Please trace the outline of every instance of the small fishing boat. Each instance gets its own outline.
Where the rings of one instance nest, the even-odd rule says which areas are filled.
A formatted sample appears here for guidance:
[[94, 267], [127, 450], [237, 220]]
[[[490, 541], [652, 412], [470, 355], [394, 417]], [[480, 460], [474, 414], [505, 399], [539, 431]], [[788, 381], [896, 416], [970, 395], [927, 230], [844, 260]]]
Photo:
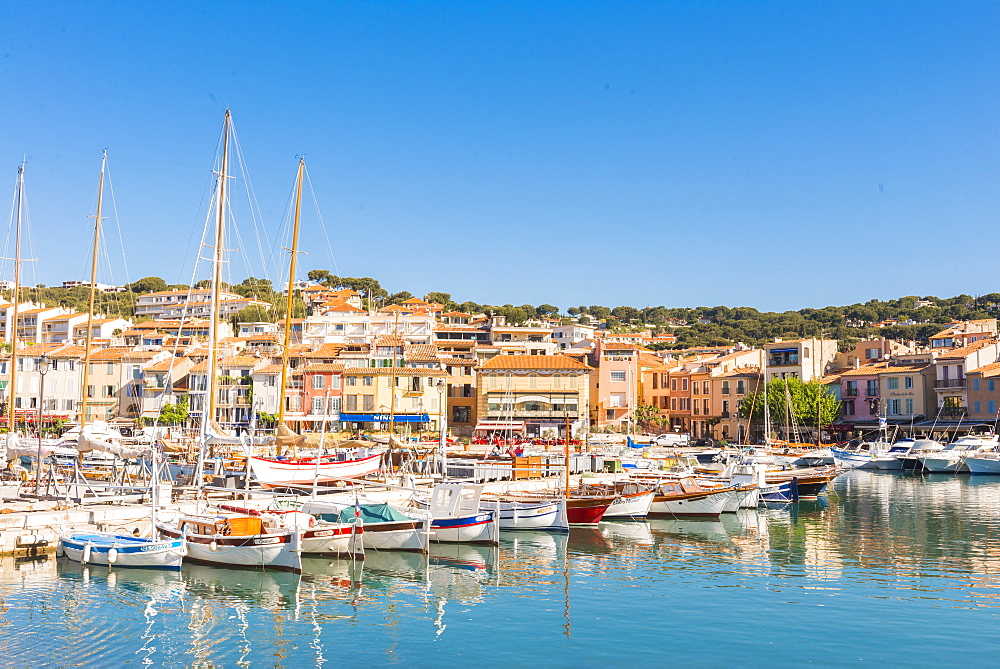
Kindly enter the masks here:
[[186, 552], [184, 542], [179, 539], [168, 539], [164, 540], [139, 537], [123, 534], [75, 532], [60, 537], [59, 547], [66, 557], [76, 562], [118, 567], [130, 567], [180, 569], [183, 558]]
[[259, 483], [266, 488], [272, 488], [290, 486], [309, 486], [318, 483], [328, 483], [350, 478], [360, 478], [380, 469], [381, 453], [367, 454], [352, 459], [339, 459], [336, 455], [322, 456], [318, 463], [316, 458], [308, 458], [280, 460], [249, 456], [248, 465]]
[[434, 485], [429, 500], [414, 499], [414, 503], [431, 516], [431, 540], [437, 542], [450, 542], [495, 545], [499, 540], [498, 516], [495, 510], [483, 510], [481, 503], [483, 485], [453, 482], [445, 482]]
[[542, 530], [569, 531], [569, 524], [564, 500], [558, 500], [539, 502], [526, 502], [500, 497], [495, 499], [485, 497], [480, 504], [480, 509], [486, 511], [499, 511], [499, 526], [501, 530]]
[[283, 528], [266, 521], [271, 520], [262, 516], [237, 513], [220, 512], [210, 515], [180, 514], [171, 522], [158, 523], [157, 527], [162, 535], [171, 539], [182, 539], [186, 545], [187, 553], [185, 560], [196, 563], [227, 567], [250, 567], [301, 573], [301, 533], [295, 529]]
[[649, 517], [680, 517], [684, 516], [717, 518], [721, 515], [735, 488], [731, 487], [719, 488], [707, 488], [700, 485], [692, 478], [662, 480], [656, 484], [654, 497], [649, 513]]
[[650, 487], [634, 481], [618, 481], [610, 484], [591, 484], [583, 486], [579, 489], [579, 493], [592, 494], [614, 495], [615, 499], [604, 514], [601, 520], [622, 519], [644, 519], [648, 515], [656, 492]]
[[300, 510], [315, 516], [319, 519], [330, 522], [351, 522], [358, 517], [363, 524], [364, 530], [361, 536], [363, 548], [379, 551], [403, 551], [427, 553], [431, 534], [431, 518], [415, 518], [386, 503], [338, 503], [326, 501], [305, 501]]
[[260, 510], [219, 503], [218, 507], [222, 510], [262, 517], [266, 515], [274, 520], [276, 526], [298, 530], [301, 534], [300, 538], [301, 552], [305, 555], [332, 557], [347, 557], [353, 559], [364, 559], [363, 535], [364, 529], [360, 516], [345, 522], [335, 522], [319, 519], [310, 514], [297, 510]]

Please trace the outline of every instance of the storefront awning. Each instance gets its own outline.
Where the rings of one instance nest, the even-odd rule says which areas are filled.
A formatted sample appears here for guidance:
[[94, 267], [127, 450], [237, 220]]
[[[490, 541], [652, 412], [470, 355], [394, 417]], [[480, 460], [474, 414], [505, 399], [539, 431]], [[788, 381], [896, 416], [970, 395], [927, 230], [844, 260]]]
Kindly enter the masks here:
[[484, 421], [476, 424], [475, 431], [519, 431], [523, 432], [525, 428], [524, 423], [519, 421]]
[[341, 413], [339, 419], [344, 422], [372, 422], [387, 423], [391, 422], [400, 423], [423, 423], [430, 422], [427, 414], [396, 414], [394, 417], [384, 413], [376, 414], [353, 414]]

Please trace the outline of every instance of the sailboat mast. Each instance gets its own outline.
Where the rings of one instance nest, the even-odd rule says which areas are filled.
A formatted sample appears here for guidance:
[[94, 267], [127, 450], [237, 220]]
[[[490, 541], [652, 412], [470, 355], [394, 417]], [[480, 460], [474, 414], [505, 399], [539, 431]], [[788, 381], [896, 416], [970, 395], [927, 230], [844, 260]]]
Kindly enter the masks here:
[[218, 364], [217, 354], [218, 344], [218, 320], [220, 312], [221, 268], [223, 260], [224, 238], [226, 218], [228, 163], [228, 157], [231, 122], [231, 111], [226, 109], [223, 133], [223, 148], [217, 192], [217, 216], [213, 257], [212, 263], [213, 271], [211, 290], [212, 295], [209, 327], [208, 370], [206, 413], [202, 422], [202, 431], [204, 436], [210, 423], [214, 422], [217, 402]]
[[287, 287], [286, 311], [284, 326], [284, 338], [279, 395], [278, 418], [279, 423], [284, 423], [286, 386], [289, 361], [289, 352], [291, 337], [291, 329], [294, 287], [299, 232], [304, 166], [304, 158], [300, 158], [297, 179], [296, 201], [294, 215], [292, 241], [290, 250], [291, 254]]
[[21, 241], [23, 210], [24, 164], [18, 167], [16, 195], [16, 226], [14, 272], [13, 301], [10, 338], [11, 346], [10, 372], [9, 376], [10, 388], [8, 406], [8, 432], [13, 434], [15, 427], [15, 414], [16, 376], [18, 352], [18, 309], [20, 285]]
[[89, 302], [85, 340], [85, 353], [83, 366], [80, 419], [81, 431], [87, 421], [88, 395], [87, 391], [89, 386], [92, 331], [93, 317], [95, 306], [96, 284], [96, 276], [100, 238], [101, 221], [104, 181], [106, 165], [106, 149], [103, 153], [99, 184], [93, 241]]

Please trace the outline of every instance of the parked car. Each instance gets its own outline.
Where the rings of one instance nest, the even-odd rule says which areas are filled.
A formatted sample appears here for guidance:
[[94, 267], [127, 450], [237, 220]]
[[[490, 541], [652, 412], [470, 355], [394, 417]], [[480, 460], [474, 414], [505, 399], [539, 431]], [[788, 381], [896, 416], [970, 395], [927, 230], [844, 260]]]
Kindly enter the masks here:
[[685, 434], [669, 433], [661, 434], [653, 438], [652, 443], [657, 446], [662, 446], [666, 447], [675, 446], [687, 446], [689, 443], [689, 435]]

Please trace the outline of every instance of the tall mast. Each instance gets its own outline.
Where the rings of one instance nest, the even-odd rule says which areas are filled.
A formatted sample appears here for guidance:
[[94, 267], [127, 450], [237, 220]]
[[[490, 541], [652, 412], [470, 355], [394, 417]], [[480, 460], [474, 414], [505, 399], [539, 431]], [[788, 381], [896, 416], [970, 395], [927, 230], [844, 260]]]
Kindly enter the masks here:
[[284, 326], [284, 338], [279, 395], [278, 418], [278, 423], [284, 423], [287, 374], [289, 362], [289, 355], [293, 301], [293, 292], [297, 255], [304, 167], [304, 158], [300, 158], [298, 169], [296, 199], [294, 214], [292, 241], [290, 251], [291, 255], [287, 287], [286, 311]]
[[93, 240], [89, 303], [85, 340], [85, 354], [83, 366], [80, 419], [81, 431], [87, 420], [87, 391], [89, 383], [89, 368], [92, 345], [92, 327], [95, 304], [97, 262], [100, 238], [103, 192], [106, 163], [106, 149], [103, 153], [99, 184]]
[[15, 428], [15, 415], [16, 375], [18, 352], [18, 326], [17, 322], [20, 284], [21, 240], [23, 209], [24, 163], [18, 169], [16, 196], [16, 226], [14, 272], [13, 301], [11, 324], [12, 331], [9, 338], [11, 343], [10, 374], [9, 373], [10, 387], [8, 406], [8, 427], [9, 433], [13, 433]]
[[226, 109], [223, 134], [223, 151], [218, 177], [217, 200], [217, 216], [212, 265], [213, 271], [211, 290], [212, 294], [209, 329], [208, 370], [206, 413], [202, 423], [202, 433], [206, 435], [209, 424], [214, 422], [217, 399], [217, 376], [218, 320], [220, 312], [221, 268], [223, 260], [224, 237], [226, 218], [228, 163], [228, 156], [231, 121], [231, 111]]

